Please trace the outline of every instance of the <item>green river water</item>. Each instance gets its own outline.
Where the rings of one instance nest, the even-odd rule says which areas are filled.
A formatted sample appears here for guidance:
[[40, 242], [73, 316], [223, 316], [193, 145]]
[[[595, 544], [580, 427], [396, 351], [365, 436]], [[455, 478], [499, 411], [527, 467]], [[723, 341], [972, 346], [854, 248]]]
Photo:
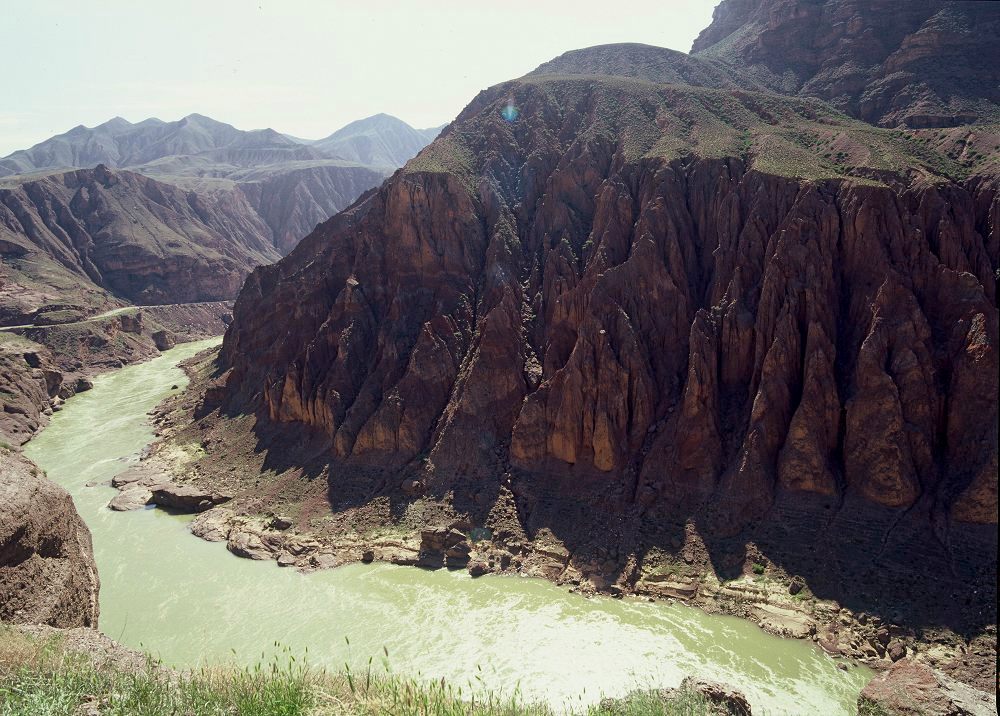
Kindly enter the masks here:
[[466, 572], [432, 571], [389, 565], [355, 565], [308, 574], [231, 556], [222, 544], [204, 542], [187, 532], [188, 519], [153, 509], [118, 514], [105, 508], [115, 491], [108, 486], [86, 487], [86, 483], [103, 482], [125, 469], [152, 437], [145, 414], [186, 378], [176, 364], [215, 341], [184, 344], [153, 360], [95, 378], [93, 389], [71, 399], [24, 451], [72, 495], [92, 533], [101, 582], [101, 629], [114, 639], [151, 652], [175, 667], [225, 662], [252, 663], [273, 657], [276, 642], [318, 666], [364, 665], [372, 655], [378, 665], [385, 646], [390, 668], [396, 673], [509, 692], [518, 687], [525, 698], [570, 708], [637, 688], [677, 685], [685, 675], [694, 674], [731, 684], [746, 693], [756, 714], [854, 714], [856, 698], [871, 672], [854, 666], [846, 673], [810, 642], [776, 639], [742, 619], [709, 615], [686, 605], [583, 597], [541, 580], [494, 576], [471, 579]]

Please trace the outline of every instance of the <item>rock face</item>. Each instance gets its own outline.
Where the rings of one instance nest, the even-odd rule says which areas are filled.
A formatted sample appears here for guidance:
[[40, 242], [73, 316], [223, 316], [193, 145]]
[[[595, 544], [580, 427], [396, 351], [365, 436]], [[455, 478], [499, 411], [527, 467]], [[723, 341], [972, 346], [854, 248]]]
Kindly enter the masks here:
[[45, 624], [57, 627], [96, 627], [99, 613], [98, 598], [99, 582], [88, 529], [78, 514], [69, 495], [44, 477], [34, 465], [17, 453], [0, 448], [0, 621], [30, 624]]
[[903, 659], [871, 680], [862, 691], [858, 699], [858, 713], [879, 712], [874, 709], [900, 716], [991, 716], [996, 713], [996, 696], [966, 686], [938, 671], [918, 662], [908, 659]]
[[52, 361], [50, 353], [44, 346], [18, 336], [7, 336], [0, 333], [0, 440], [18, 446], [26, 442], [45, 420], [44, 412], [51, 400], [57, 397], [63, 383], [63, 374]]
[[819, 97], [851, 115], [882, 126], [949, 127], [969, 123], [982, 116], [996, 117], [1000, 98], [1000, 70], [997, 65], [995, 38], [1000, 31], [1000, 9], [991, 3], [918, 0], [902, 3], [889, 0], [723, 0], [714, 11], [713, 22], [695, 41], [691, 52], [698, 58], [720, 60], [749, 74], [754, 80], [781, 93]]
[[[768, 77], [732, 88], [742, 75], [725, 61], [620, 44], [569, 53], [525, 77], [482, 91], [435, 141], [382, 186], [324, 224], [279, 262], [252, 272], [237, 301], [218, 367], [198, 414], [206, 426], [253, 422], [253, 456], [234, 443], [228, 457], [253, 460], [265, 470], [299, 464], [307, 476], [326, 474], [326, 500], [347, 529], [354, 514], [424, 515], [425, 525], [439, 522], [425, 505], [504, 533], [513, 553], [548, 530], [564, 552], [545, 576], [567, 575], [569, 562], [598, 564], [611, 585], [630, 582], [655, 548], [726, 579], [738, 574], [751, 546], [808, 586], [811, 593], [898, 624], [945, 625], [974, 635], [996, 620], [998, 318], [995, 273], [1000, 262], [997, 133], [990, 123], [969, 124], [946, 131], [885, 129], [847, 116], [821, 100], [755, 91]], [[249, 513], [269, 507], [251, 481], [220, 477]], [[787, 633], [809, 636], [817, 627], [774, 611], [761, 617]], [[420, 552], [443, 561], [448, 545], [427, 533]], [[675, 595], [699, 588], [679, 579], [663, 586]], [[921, 599], [899, 604], [909, 589], [920, 589]], [[879, 640], [872, 659], [889, 653]]]
[[[949, 179], [907, 154], [907, 139], [889, 150], [919, 175], [882, 184], [851, 179], [871, 171], [870, 126], [838, 122], [816, 105], [800, 129], [851, 140], [854, 166], [800, 165], [812, 178], [779, 175], [768, 154], [802, 106], [769, 99], [768, 118], [752, 128], [750, 154], [725, 158], [671, 155], [672, 132], [703, 102], [715, 102], [715, 122], [760, 110], [756, 95], [634, 83], [622, 78], [550, 79], [545, 76], [502, 85], [482, 93], [432, 147], [374, 194], [324, 225], [281, 263], [255, 271], [241, 293], [223, 350], [232, 400], [251, 399], [275, 423], [304, 423], [327, 433], [333, 458], [395, 470], [427, 454], [440, 487], [459, 474], [494, 476], [514, 469], [540, 485], [564, 476], [579, 484], [614, 485], [622, 502], [682, 512], [704, 507], [735, 527], [765, 515], [779, 492], [807, 493], [838, 501], [850, 496], [898, 510], [923, 501], [958, 521], [995, 522], [997, 445], [996, 179]], [[512, 98], [522, 119], [507, 123], [500, 112]], [[473, 167], [447, 169], [457, 156], [473, 157]]]
[[280, 254], [287, 254], [301, 238], [307, 235], [320, 223], [349, 205], [360, 195], [381, 183], [389, 170], [364, 166], [343, 166], [338, 163], [331, 165], [307, 166], [300, 168], [291, 165], [281, 172], [270, 169], [247, 172], [239, 185], [239, 189], [271, 230], [273, 244]]

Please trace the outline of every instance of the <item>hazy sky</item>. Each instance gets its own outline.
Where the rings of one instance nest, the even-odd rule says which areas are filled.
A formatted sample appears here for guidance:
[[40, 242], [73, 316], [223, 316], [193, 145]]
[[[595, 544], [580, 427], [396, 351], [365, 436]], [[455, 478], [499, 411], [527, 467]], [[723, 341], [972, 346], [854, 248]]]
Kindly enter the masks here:
[[383, 111], [421, 128], [447, 123], [483, 88], [519, 76], [567, 50], [603, 43], [633, 41], [688, 51], [696, 34], [709, 23], [716, 0], [499, 0], [394, 0], [169, 0], [0, 0], [0, 57], [6, 65], [0, 103], [0, 157], [81, 124], [91, 127], [119, 114], [132, 122], [152, 116], [171, 121], [195, 111], [244, 129], [268, 127], [306, 138], [320, 138], [353, 120]]

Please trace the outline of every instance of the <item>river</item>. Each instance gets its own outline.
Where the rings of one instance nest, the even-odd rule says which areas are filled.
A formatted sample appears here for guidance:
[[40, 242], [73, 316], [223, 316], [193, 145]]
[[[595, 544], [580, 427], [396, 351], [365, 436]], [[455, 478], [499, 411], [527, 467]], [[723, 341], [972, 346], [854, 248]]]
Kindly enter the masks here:
[[857, 695], [872, 673], [856, 666], [845, 672], [811, 642], [779, 639], [738, 618], [710, 615], [682, 604], [583, 597], [541, 580], [496, 576], [473, 579], [464, 571], [430, 571], [384, 564], [350, 566], [306, 574], [232, 556], [222, 544], [204, 542], [187, 532], [189, 518], [151, 509], [116, 514], [105, 507], [116, 491], [101, 484], [128, 467], [153, 436], [145, 415], [186, 378], [176, 364], [219, 339], [181, 345], [150, 361], [96, 377], [92, 390], [72, 397], [24, 452], [70, 493], [92, 533], [101, 582], [101, 630], [126, 645], [151, 652], [170, 665], [182, 667], [223, 662], [253, 663], [271, 658], [279, 644], [318, 666], [363, 665], [373, 655], [378, 665], [385, 646], [390, 667], [395, 673], [508, 692], [518, 688], [524, 697], [571, 709], [637, 688], [675, 685], [690, 673], [736, 686], [748, 696], [756, 714], [854, 714]]

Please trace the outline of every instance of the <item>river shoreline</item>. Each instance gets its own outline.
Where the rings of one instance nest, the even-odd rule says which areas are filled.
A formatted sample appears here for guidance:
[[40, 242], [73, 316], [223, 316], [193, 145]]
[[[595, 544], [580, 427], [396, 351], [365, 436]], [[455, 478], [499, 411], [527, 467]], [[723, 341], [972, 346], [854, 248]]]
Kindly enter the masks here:
[[[863, 611], [856, 612], [833, 600], [816, 598], [802, 577], [788, 573], [749, 544], [740, 577], [721, 580], [713, 570], [705, 545], [695, 528], [688, 523], [677, 553], [685, 559], [670, 561], [652, 571], [632, 569], [631, 578], [622, 579], [623, 569], [606, 569], [599, 559], [579, 566], [577, 557], [552, 534], [542, 531], [530, 539], [523, 535], [511, 545], [493, 540], [484, 542], [471, 539], [469, 521], [440, 506], [424, 506], [421, 519], [392, 521], [369, 514], [336, 524], [340, 533], [297, 529], [308, 509], [302, 509], [294, 522], [287, 517], [296, 506], [267, 500], [289, 485], [301, 490], [301, 474], [265, 485], [260, 500], [236, 500], [195, 516], [191, 532], [205, 540], [225, 543], [232, 555], [257, 560], [275, 560], [281, 566], [307, 571], [355, 563], [381, 562], [409, 566], [432, 567], [448, 566], [468, 570], [472, 575], [493, 574], [539, 577], [582, 594], [650, 600], [678, 601], [711, 614], [723, 614], [747, 620], [775, 636], [812, 641], [833, 658], [883, 671], [904, 657], [917, 658], [976, 688], [990, 691], [996, 652], [995, 625], [969, 639], [947, 629], [917, 628]], [[190, 466], [186, 455], [177, 463], [177, 452], [158, 449], [198, 439], [207, 454], [222, 447], [212, 416], [197, 421], [195, 411], [205, 412], [203, 395], [215, 385], [209, 354], [181, 364], [192, 382], [190, 390], [159, 405], [152, 415], [158, 438], [146, 458], [147, 468], [159, 478], [181, 474]], [[196, 460], [195, 483], [211, 484], [222, 475], [218, 468], [227, 461], [223, 458]], [[246, 420], [233, 435], [235, 441], [249, 438], [253, 428]]]
[[[184, 591], [200, 594], [206, 587], [210, 591], [216, 588], [208, 586], [212, 583], [219, 583], [221, 588], [227, 590], [236, 586], [244, 577], [237, 576], [246, 573], [252, 575], [260, 574], [260, 577], [252, 577], [253, 583], [264, 589], [264, 583], [259, 580], [266, 574], [272, 574], [266, 567], [267, 561], [234, 560], [224, 551], [220, 552], [221, 545], [215, 545], [199, 540], [191, 541], [188, 532], [188, 522], [169, 515], [160, 510], [140, 510], [136, 512], [120, 513], [111, 512], [105, 508], [110, 490], [100, 486], [106, 483], [112, 474], [119, 472], [129, 465], [118, 462], [118, 467], [106, 462], [98, 471], [100, 475], [108, 475], [106, 479], [100, 480], [90, 474], [78, 474], [80, 470], [74, 469], [69, 473], [52, 463], [51, 476], [58, 481], [71, 479], [70, 488], [95, 532], [95, 548], [102, 574], [103, 585], [102, 590], [102, 628], [117, 639], [120, 635], [125, 637], [125, 643], [133, 646], [137, 643], [164, 649], [164, 654], [175, 653], [177, 646], [182, 646], [182, 652], [186, 653], [193, 649], [196, 654], [208, 653], [206, 647], [199, 647], [195, 644], [183, 643], [183, 633], [178, 633], [178, 626], [174, 628], [166, 638], [160, 637], [155, 638], [148, 633], [148, 629], [154, 629], [155, 625], [140, 626], [148, 620], [134, 616], [129, 619], [129, 614], [138, 615], [148, 612], [149, 608], [162, 610], [166, 606], [189, 598]], [[526, 589], [532, 594], [538, 594], [531, 599], [538, 599], [543, 594], [552, 594], [546, 599], [554, 599], [559, 603], [565, 602], [563, 609], [571, 607], [573, 611], [581, 609], [585, 611], [597, 609], [597, 613], [609, 612], [624, 615], [658, 614], [661, 609], [668, 608], [668, 613], [674, 613], [669, 610], [670, 605], [648, 604], [645, 599], [602, 600], [592, 601], [584, 600], [577, 602], [580, 597], [570, 594], [568, 589], [558, 589], [554, 592], [548, 591], [556, 587], [543, 588], [536, 580], [515, 580], [511, 583], [505, 579], [470, 580], [464, 570], [457, 572], [446, 570], [429, 571], [425, 570], [401, 570], [396, 573], [394, 566], [378, 566], [353, 565], [341, 570], [316, 570], [315, 574], [291, 578], [293, 583], [300, 586], [295, 588], [299, 600], [303, 599], [302, 595], [317, 590], [321, 593], [327, 588], [322, 586], [331, 583], [338, 584], [339, 602], [345, 599], [344, 589], [354, 590], [367, 583], [379, 584], [387, 579], [386, 587], [379, 587], [383, 594], [413, 594], [406, 600], [415, 599], [420, 600], [428, 598], [438, 589], [447, 585], [449, 590], [459, 587], [462, 594], [468, 591], [468, 596], [461, 599], [467, 599], [476, 594], [482, 594], [484, 590], [494, 596], [474, 612], [476, 619], [504, 619], [511, 609], [492, 605], [495, 599], [505, 600], [516, 599], [512, 604], [516, 604], [525, 596], [516, 596]], [[64, 418], [71, 418], [70, 422], [79, 425], [89, 425], [91, 421], [80, 423], [84, 418], [79, 415], [81, 411], [88, 413], [95, 410], [103, 412], [110, 410], [108, 417], [115, 414], [119, 406], [130, 411], [138, 422], [144, 422], [148, 409], [144, 405], [154, 406], [160, 402], [159, 398], [146, 404], [147, 398], [132, 397], [131, 388], [125, 385], [125, 393], [116, 388], [119, 397], [114, 398], [114, 404], [99, 408], [96, 401], [106, 401], [102, 392], [108, 384], [118, 384], [126, 380], [138, 390], [146, 391], [156, 395], [174, 395], [176, 400], [187, 400], [191, 395], [181, 390], [183, 381], [171, 378], [160, 387], [156, 387], [151, 379], [143, 377], [155, 370], [161, 376], [166, 364], [161, 360], [159, 364], [149, 363], [131, 367], [127, 373], [107, 375], [98, 381], [94, 392], [83, 395], [68, 406], [67, 411], [59, 418], [54, 432], [47, 437], [42, 433], [40, 442], [31, 448], [32, 452], [43, 450], [49, 454], [54, 447], [62, 451], [68, 456], [74, 455], [74, 445], [66, 445], [68, 436], [65, 432], [68, 427]], [[601, 632], [591, 633], [595, 627], [581, 624], [578, 628], [585, 629], [579, 634], [584, 638], [584, 642], [576, 642], [573, 649], [562, 648], [550, 655], [538, 653], [533, 658], [543, 659], [540, 663], [550, 663], [557, 658], [572, 658], [580, 661], [579, 665], [574, 661], [574, 668], [580, 672], [572, 675], [583, 685], [594, 679], [593, 675], [588, 676], [588, 668], [596, 668], [599, 663], [607, 664], [606, 657], [588, 663], [587, 654], [589, 649], [607, 648], [597, 646], [599, 642], [610, 643], [600, 639], [591, 646], [586, 646], [587, 641]], [[627, 660], [648, 658], [641, 655], [655, 652], [662, 649], [667, 649], [663, 656], [655, 662], [663, 667], [685, 652], [678, 652], [676, 647], [670, 648], [672, 637], [658, 637], [653, 641], [648, 641], [653, 635], [640, 631], [631, 631], [632, 636], [624, 639], [622, 646], [628, 645], [628, 652], [622, 652], [619, 656], [629, 655]], [[194, 574], [203, 574], [198, 578], [211, 580], [202, 585], [197, 581], [186, 585], [181, 582], [172, 581], [170, 585], [154, 583], [145, 584], [154, 573], [147, 574], [136, 581], [139, 576], [132, 573], [137, 565], [153, 564], [157, 566], [157, 576], [162, 569], [169, 570], [168, 564], [174, 563], [189, 565], [183, 569]], [[244, 615], [237, 619], [220, 622], [216, 620], [211, 621], [214, 626], [198, 629], [198, 639], [210, 638], [216, 642], [223, 643], [233, 635], [238, 635], [240, 639], [260, 638], [240, 631], [240, 625], [244, 620], [253, 618], [248, 615]], [[822, 677], [819, 672], [804, 682], [795, 682], [803, 685], [811, 683], [810, 689], [817, 688], [818, 684], [837, 680], [832, 675], [838, 673], [832, 662], [828, 661], [816, 651], [814, 656], [808, 656], [807, 661], [811, 664], [810, 669], [822, 668]], [[121, 453], [127, 456], [130, 444], [135, 446], [131, 448], [132, 454], [150, 441], [149, 428], [143, 428], [140, 432], [130, 436], [128, 445], [123, 443], [120, 448], [116, 447], [116, 454]], [[116, 567], [115, 563], [121, 559], [117, 554], [120, 550], [120, 536], [125, 533], [129, 534], [130, 548], [142, 550], [131, 562], [127, 561]], [[434, 659], [423, 667], [423, 673], [432, 673], [431, 668], [439, 668], [462, 663], [462, 659], [443, 657], [439, 659]], [[285, 618], [292, 618], [296, 620], [307, 619], [303, 612], [314, 613], [315, 608], [311, 609], [298, 602]], [[725, 629], [736, 628], [739, 633], [752, 636], [754, 630], [750, 623], [735, 621], [722, 623], [731, 625]], [[686, 611], [678, 605], [675, 609], [681, 609], [671, 619], [690, 620], [699, 610]], [[523, 638], [530, 634], [532, 638], [540, 638], [539, 632], [544, 633], [548, 627], [541, 629], [531, 629], [526, 632], [515, 630]], [[193, 616], [189, 608], [184, 608], [182, 617], [186, 622], [181, 632], [191, 629], [190, 621]], [[849, 679], [853, 684], [863, 673], [851, 668], [851, 677], [844, 673], [842, 678]], [[103, 444], [103, 438], [99, 434], [89, 435], [81, 445], [90, 445], [94, 439]], [[797, 647], [787, 653], [799, 654], [800, 659], [813, 652], [813, 647], [808, 647], [807, 651], [802, 651]], [[397, 644], [394, 646], [390, 645], [390, 653], [398, 654], [401, 650], [405, 652], [410, 646]], [[291, 575], [297, 574], [296, 570], [281, 570], [273, 577], [267, 578], [268, 582], [275, 581], [279, 574]], [[335, 619], [331, 624], [323, 628], [345, 629], [348, 622], [342, 624]], [[606, 683], [604, 688], [611, 688], [611, 693], [624, 693], [627, 689], [623, 686], [613, 688]], [[464, 630], [460, 633], [483, 636], [482, 627], [471, 631]], [[203, 561], [207, 567], [211, 563], [211, 572], [199, 571], [197, 565]], [[776, 658], [778, 654], [783, 654], [789, 649], [781, 648], [765, 659]], [[351, 634], [350, 643], [363, 642], [362, 637]], [[416, 654], [412, 653], [403, 658], [404, 663], [411, 663]], [[577, 692], [580, 688], [567, 686], [565, 693]], [[703, 643], [703, 639], [692, 634], [689, 638], [695, 638], [694, 644]], [[717, 619], [726, 617], [698, 617], [696, 621]], [[144, 597], [134, 593], [135, 588], [149, 593]], [[167, 592], [174, 595], [158, 607], [154, 605], [167, 598]], [[686, 673], [700, 673], [701, 667], [693, 667]], [[306, 632], [311, 635], [317, 625], [313, 622]], [[153, 578], [153, 582], [167, 578], [165, 574]], [[128, 592], [124, 594], [118, 593], [123, 589], [123, 585], [127, 586]], [[283, 577], [276, 580], [282, 584], [289, 580]], [[497, 636], [510, 632], [508, 628], [500, 631]], [[570, 625], [566, 624], [560, 627], [560, 631], [565, 631]], [[855, 688], [859, 688], [868, 677], [864, 677]], [[680, 677], [668, 677], [668, 682], [675, 679], [679, 682]], [[151, 599], [148, 607], [142, 607], [143, 603]], [[723, 641], [710, 643], [724, 644], [732, 638]], [[295, 634], [295, 630], [288, 632], [287, 628], [281, 632]], [[190, 351], [197, 346], [188, 346], [185, 350]], [[757, 658], [765, 660], [763, 651]], [[56, 455], [48, 455], [54, 459], [61, 459]], [[427, 591], [432, 584], [439, 586]], [[544, 624], [552, 624], [547, 617]], [[818, 695], [807, 698], [825, 698]], [[207, 614], [198, 619], [210, 618]], [[154, 424], [160, 420], [154, 416]], [[788, 642], [790, 648], [796, 642]], [[853, 696], [847, 701], [853, 704]], [[719, 679], [723, 681], [732, 681], [732, 679]], [[162, 429], [157, 427], [157, 431], [163, 433]], [[538, 652], [537, 648], [528, 652]], [[472, 648], [467, 645], [461, 648]], [[592, 605], [584, 608], [584, 604]], [[386, 573], [385, 569], [393, 570]], [[314, 635], [307, 638], [315, 639]], [[411, 592], [414, 588], [419, 591]], [[363, 609], [371, 608], [366, 605]], [[426, 659], [426, 655], [419, 658]], [[447, 638], [452, 639], [454, 634]], [[78, 400], [84, 401], [82, 405]], [[230, 572], [234, 574], [227, 577]], [[571, 630], [567, 633], [575, 633]]]
[[[284, 487], [302, 488], [294, 477], [274, 480], [257, 500], [238, 499], [195, 516], [190, 531], [205, 540], [225, 543], [232, 555], [257, 560], [276, 560], [280, 566], [308, 571], [361, 562], [381, 562], [409, 566], [432, 567], [448, 566], [468, 570], [472, 575], [493, 574], [539, 577], [583, 594], [653, 600], [677, 600], [711, 614], [723, 614], [745, 619], [776, 636], [812, 641], [833, 658], [883, 671], [902, 658], [916, 656], [976, 687], [989, 689], [996, 642], [995, 628], [968, 640], [946, 629], [918, 629], [864, 612], [855, 612], [834, 600], [817, 598], [799, 576], [786, 572], [749, 545], [740, 577], [721, 580], [713, 570], [704, 542], [690, 522], [680, 540], [682, 561], [675, 559], [651, 571], [633, 568], [629, 579], [618, 563], [610, 570], [598, 559], [584, 564], [551, 533], [544, 530], [530, 538], [523, 534], [511, 542], [473, 540], [467, 519], [437, 505], [424, 506], [420, 520], [385, 520], [379, 515], [354, 515], [353, 524], [337, 523], [338, 531], [299, 530], [305, 508], [291, 521], [287, 516], [296, 506], [267, 501]], [[160, 403], [151, 415], [157, 438], [143, 461], [153, 479], [182, 475], [191, 467], [190, 456], [169, 448], [200, 438], [200, 446], [208, 455], [222, 447], [211, 416], [196, 421], [195, 411], [205, 411], [203, 395], [215, 385], [210, 352], [181, 363], [191, 382], [189, 391]], [[226, 466], [225, 451], [218, 460], [195, 460], [194, 483], [227, 485], [219, 467]], [[248, 439], [252, 427], [245, 421], [233, 440]]]

